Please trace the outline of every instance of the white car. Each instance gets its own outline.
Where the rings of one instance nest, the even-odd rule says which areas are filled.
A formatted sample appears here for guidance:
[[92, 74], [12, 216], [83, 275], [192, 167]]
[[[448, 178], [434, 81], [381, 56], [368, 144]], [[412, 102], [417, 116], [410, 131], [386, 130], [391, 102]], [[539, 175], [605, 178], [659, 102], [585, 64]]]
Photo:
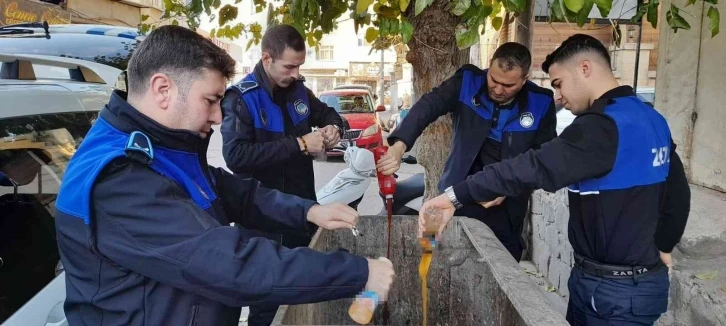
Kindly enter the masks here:
[[56, 197], [66, 166], [103, 107], [107, 103], [121, 70], [83, 60], [41, 55], [0, 54], [0, 323], [8, 326], [23, 325], [67, 325], [63, 309], [65, 297], [65, 279], [57, 247], [54, 223]]

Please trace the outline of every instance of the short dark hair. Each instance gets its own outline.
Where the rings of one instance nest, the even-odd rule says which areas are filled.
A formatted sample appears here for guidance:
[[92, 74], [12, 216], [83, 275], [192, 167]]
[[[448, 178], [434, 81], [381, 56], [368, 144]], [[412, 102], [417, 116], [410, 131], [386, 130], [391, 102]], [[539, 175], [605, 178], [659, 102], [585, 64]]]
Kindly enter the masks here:
[[173, 81], [179, 85], [181, 97], [185, 98], [191, 84], [204, 69], [218, 71], [228, 80], [234, 76], [236, 62], [222, 49], [206, 38], [187, 28], [171, 25], [167, 25], [155, 29], [142, 41], [134, 52], [128, 64], [128, 89], [130, 94], [143, 94], [149, 86], [149, 79], [153, 74], [162, 72], [168, 75]]
[[305, 51], [305, 42], [302, 36], [293, 26], [282, 24], [273, 26], [267, 29], [261, 41], [261, 47], [263, 52], [268, 52], [273, 60], [280, 58], [286, 48], [290, 48], [297, 52]]
[[501, 45], [494, 53], [490, 63], [492, 63], [496, 60], [499, 67], [507, 71], [509, 71], [515, 68], [520, 68], [523, 74], [526, 75], [529, 71], [531, 64], [531, 52], [523, 45], [516, 42], [508, 42]]
[[611, 59], [608, 51], [601, 41], [589, 35], [583, 34], [575, 34], [566, 39], [560, 46], [551, 53], [547, 55], [545, 60], [542, 65], [542, 69], [545, 73], [549, 73], [549, 69], [553, 64], [564, 62], [579, 54], [587, 52], [593, 53], [600, 57], [610, 66], [611, 64]]

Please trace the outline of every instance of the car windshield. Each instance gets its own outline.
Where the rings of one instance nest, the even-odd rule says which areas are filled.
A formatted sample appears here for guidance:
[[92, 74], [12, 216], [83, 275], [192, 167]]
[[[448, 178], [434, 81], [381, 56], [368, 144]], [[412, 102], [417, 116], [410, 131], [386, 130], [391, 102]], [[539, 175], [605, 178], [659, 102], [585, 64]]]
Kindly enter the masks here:
[[15, 54], [24, 54], [47, 55], [80, 59], [108, 65], [122, 70], [126, 70], [131, 55], [138, 45], [138, 40], [120, 37], [87, 34], [57, 33], [51, 35], [50, 40], [43, 37], [0, 37], [0, 52]]
[[367, 96], [361, 95], [321, 95], [320, 100], [340, 113], [369, 113], [374, 112], [372, 104]]

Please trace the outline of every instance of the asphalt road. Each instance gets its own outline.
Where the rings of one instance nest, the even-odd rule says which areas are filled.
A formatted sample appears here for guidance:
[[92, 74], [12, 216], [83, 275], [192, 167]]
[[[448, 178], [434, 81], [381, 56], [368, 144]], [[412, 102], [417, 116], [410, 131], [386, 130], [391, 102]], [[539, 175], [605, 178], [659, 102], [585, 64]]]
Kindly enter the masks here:
[[[314, 162], [315, 184], [316, 190], [320, 189], [338, 173], [348, 167], [341, 157], [334, 157], [325, 162]], [[365, 194], [363, 199], [358, 208], [360, 215], [375, 215], [382, 211], [383, 207], [383, 203], [378, 195], [378, 188], [377, 183], [374, 179]], [[215, 126], [215, 131], [210, 142], [208, 153], [208, 160], [210, 165], [226, 168], [222, 153], [222, 138], [218, 126]], [[423, 172], [423, 168], [419, 165], [412, 165], [404, 163], [398, 173], [399, 181], [407, 178], [416, 173]], [[388, 136], [384, 133], [384, 137]]]

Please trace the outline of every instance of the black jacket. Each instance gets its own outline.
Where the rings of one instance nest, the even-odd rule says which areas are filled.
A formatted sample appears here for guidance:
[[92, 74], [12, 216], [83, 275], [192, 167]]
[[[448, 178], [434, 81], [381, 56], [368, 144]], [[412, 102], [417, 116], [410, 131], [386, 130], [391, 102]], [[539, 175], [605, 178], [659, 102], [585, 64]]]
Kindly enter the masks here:
[[[462, 181], [469, 175], [472, 166], [476, 164], [483, 146], [488, 137], [493, 122], [499, 115], [499, 109], [487, 96], [486, 76], [487, 72], [472, 65], [465, 65], [450, 78], [417, 101], [401, 124], [388, 138], [390, 144], [401, 140], [410, 149], [426, 127], [444, 114], [452, 113], [453, 121], [453, 137], [450, 144], [451, 150], [438, 186], [440, 193], [446, 188]], [[512, 158], [533, 148], [538, 148], [544, 143], [556, 137], [556, 115], [554, 102], [551, 91], [527, 82], [514, 100], [517, 110], [507, 120], [501, 136], [501, 159]], [[505, 204], [515, 232], [519, 230], [526, 213], [529, 194], [522, 193], [506, 198]], [[475, 211], [482, 210], [481, 206], [473, 203], [466, 211]]]
[[489, 201], [500, 195], [514, 196], [540, 188], [551, 192], [567, 186], [569, 191], [569, 238], [575, 252], [585, 257], [602, 263], [633, 266], [649, 266], [659, 261], [658, 250], [670, 253], [683, 234], [690, 210], [690, 191], [681, 161], [675, 150], [666, 121], [659, 113], [638, 99], [630, 87], [624, 86], [609, 91], [596, 101], [587, 112], [579, 116], [556, 138], [538, 150], [531, 150], [514, 158], [485, 167], [483, 171], [454, 186], [455, 193], [460, 202]]
[[71, 159], [58, 195], [56, 222], [58, 244], [66, 275], [65, 313], [71, 325], [237, 325], [241, 307], [256, 304], [300, 304], [350, 297], [360, 292], [368, 280], [367, 260], [344, 252], [322, 253], [306, 248], [291, 250], [267, 239], [256, 237], [246, 229], [229, 226], [231, 222], [244, 225], [255, 219], [272, 219], [296, 228], [307, 228], [306, 214], [314, 202], [261, 187], [257, 181], [234, 176], [222, 169], [208, 166], [206, 160], [209, 138], [203, 139], [191, 132], [165, 128], [138, 112], [126, 102], [121, 93], [116, 92]]

